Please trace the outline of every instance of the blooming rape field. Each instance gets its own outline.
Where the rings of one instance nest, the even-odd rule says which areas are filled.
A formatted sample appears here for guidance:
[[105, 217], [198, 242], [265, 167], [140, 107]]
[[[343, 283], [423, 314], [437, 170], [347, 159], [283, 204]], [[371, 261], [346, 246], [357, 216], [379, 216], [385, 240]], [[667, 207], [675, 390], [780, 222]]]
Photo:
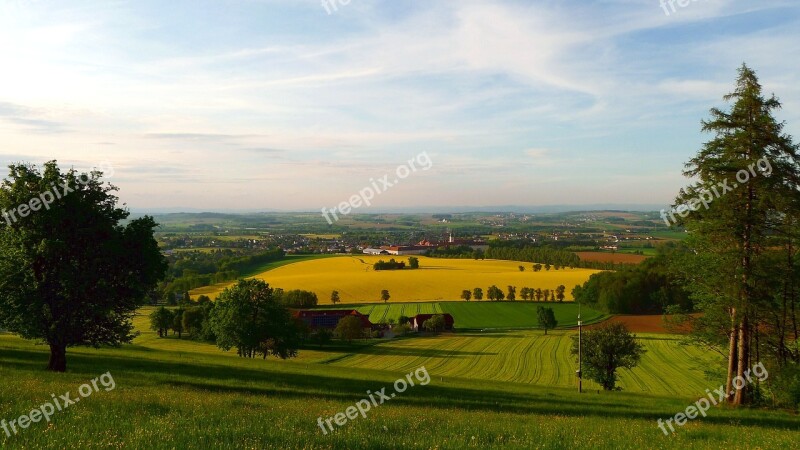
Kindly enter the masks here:
[[[254, 276], [264, 280], [274, 287], [286, 289], [301, 289], [315, 292], [321, 304], [330, 303], [330, 293], [337, 289], [342, 303], [371, 303], [380, 301], [380, 295], [383, 288], [389, 290], [393, 302], [458, 301], [464, 289], [483, 288], [485, 298], [487, 288], [491, 285], [497, 285], [505, 292], [508, 285], [516, 286], [518, 291], [523, 287], [528, 287], [555, 290], [558, 285], [566, 286], [566, 301], [571, 299], [570, 292], [575, 285], [582, 284], [597, 270], [575, 268], [533, 272], [532, 263], [494, 260], [450, 259], [431, 258], [419, 256], [420, 270], [375, 271], [372, 266], [376, 261], [394, 258], [399, 261], [407, 261], [408, 257], [358, 255], [309, 260], [282, 266]], [[232, 282], [195, 289], [191, 292], [192, 296], [207, 295], [213, 298]], [[526, 270], [520, 271], [519, 266], [523, 266]]]

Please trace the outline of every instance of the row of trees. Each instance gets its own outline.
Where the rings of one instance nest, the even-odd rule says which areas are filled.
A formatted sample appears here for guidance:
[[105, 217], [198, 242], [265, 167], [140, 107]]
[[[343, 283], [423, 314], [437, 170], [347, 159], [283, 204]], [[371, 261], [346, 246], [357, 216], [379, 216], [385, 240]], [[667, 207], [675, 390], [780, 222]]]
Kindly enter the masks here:
[[[562, 268], [567, 267], [572, 268], [576, 267], [603, 270], [612, 270], [629, 264], [623, 263], [592, 261], [582, 261], [574, 252], [555, 247], [539, 244], [533, 244], [529, 241], [491, 241], [487, 250], [475, 249], [465, 245], [446, 247], [427, 251], [426, 255], [430, 257], [445, 258], [470, 259], [481, 260], [487, 258], [514, 261], [537, 262], [533, 271], [539, 271], [544, 266]], [[525, 270], [524, 266], [520, 266], [521, 270]]]
[[[520, 289], [520, 296], [523, 301], [555, 301], [562, 302], [565, 298], [565, 285], [559, 285], [555, 290], [525, 287]], [[487, 290], [487, 298], [492, 301], [500, 301], [504, 300], [515, 301], [517, 297], [517, 287], [508, 285], [506, 293], [495, 285], [491, 285]], [[463, 290], [460, 298], [466, 301], [470, 301], [472, 299], [483, 300], [483, 288], [475, 288], [471, 291], [468, 289]]]
[[196, 288], [226, 281], [234, 280], [267, 263], [281, 260], [285, 257], [285, 253], [280, 247], [274, 247], [254, 254], [244, 256], [221, 251], [208, 253], [198, 252], [188, 252], [168, 257], [171, 264], [166, 279], [159, 284], [159, 290], [162, 298], [166, 299], [170, 296], [175, 297], [176, 294], [187, 292]]
[[161, 307], [150, 314], [151, 329], [156, 330], [160, 337], [167, 337], [169, 330], [180, 337], [187, 332], [192, 338], [212, 342], [226, 350], [236, 346], [239, 355], [249, 357], [274, 355], [284, 358], [294, 356], [298, 345], [307, 338], [323, 343], [329, 341], [325, 337], [312, 335], [304, 323], [292, 317], [289, 308], [306, 308], [316, 306], [318, 297], [312, 292], [300, 290], [285, 291], [271, 288], [262, 280], [240, 280], [236, 285], [224, 290], [213, 304], [207, 297], [202, 296], [194, 306], [169, 309]]

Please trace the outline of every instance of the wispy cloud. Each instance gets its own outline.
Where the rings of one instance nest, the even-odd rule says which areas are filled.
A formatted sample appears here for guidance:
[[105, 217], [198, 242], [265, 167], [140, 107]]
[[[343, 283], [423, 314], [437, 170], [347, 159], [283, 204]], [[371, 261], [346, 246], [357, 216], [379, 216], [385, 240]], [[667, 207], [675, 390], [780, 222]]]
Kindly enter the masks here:
[[[188, 7], [149, 2], [76, 2], [7, 2], [0, 5], [0, 129], [7, 152], [40, 160], [53, 158], [114, 161], [121, 196], [138, 207], [181, 205], [212, 208], [313, 208], [336, 201], [370, 178], [424, 149], [436, 155], [434, 169], [380, 200], [397, 204], [496, 203], [587, 203], [580, 195], [603, 202], [668, 202], [680, 185], [681, 165], [702, 142], [698, 123], [732, 86], [736, 68], [745, 60], [758, 70], [765, 88], [780, 95], [791, 133], [800, 134], [800, 80], [794, 63], [800, 56], [800, 7], [795, 0], [724, 0], [697, 2], [667, 17], [655, 0], [586, 1], [460, 0], [456, 2], [357, 1], [330, 17], [316, 0], [203, 1]], [[562, 188], [539, 190], [534, 200], [525, 192], [556, 181]], [[631, 178], [631, 165], [620, 162], [636, 160], [636, 177]], [[650, 177], [646, 190], [630, 187]]]

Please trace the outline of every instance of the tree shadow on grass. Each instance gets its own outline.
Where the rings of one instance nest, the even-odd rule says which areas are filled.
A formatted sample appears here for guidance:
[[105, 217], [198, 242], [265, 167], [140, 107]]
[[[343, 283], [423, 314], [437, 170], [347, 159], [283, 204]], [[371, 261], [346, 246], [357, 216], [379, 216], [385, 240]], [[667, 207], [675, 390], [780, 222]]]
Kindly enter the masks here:
[[[292, 399], [320, 399], [353, 403], [366, 397], [368, 388], [376, 392], [385, 386], [387, 394], [394, 392], [393, 381], [402, 377], [400, 371], [396, 375], [366, 370], [355, 371], [353, 379], [331, 374], [298, 373], [303, 365], [283, 366], [268, 365], [257, 369], [217, 364], [172, 362], [146, 358], [76, 353], [68, 355], [69, 370], [74, 374], [83, 374], [88, 381], [100, 373], [110, 371], [115, 377], [118, 387], [124, 388], [126, 374], [146, 377], [155, 385], [165, 384], [188, 389], [226, 394]], [[451, 386], [436, 382], [436, 373], [431, 373], [431, 384], [410, 388], [385, 404], [432, 408], [451, 411], [455, 408], [463, 410], [550, 416], [595, 417], [651, 420], [654, 424], [653, 428], [659, 433], [655, 421], [670, 418], [691, 404], [688, 400], [663, 398], [629, 393], [577, 394], [555, 387], [537, 387], [543, 392], [507, 392], [487, 382], [487, 389], [480, 389], [459, 387], [460, 382], [447, 381]], [[707, 418], [697, 419], [710, 424], [748, 426], [786, 430], [800, 428], [800, 419], [790, 414], [775, 412], [759, 412], [758, 416], [750, 411], [713, 408]], [[8, 349], [3, 348], [0, 360], [4, 368], [29, 372], [34, 376], [44, 370], [48, 356], [46, 352]], [[527, 387], [518, 383], [503, 383], [502, 388], [510, 385], [522, 389]], [[137, 381], [136, 388], [146, 389], [148, 384]], [[173, 352], [157, 352], [169, 357]]]

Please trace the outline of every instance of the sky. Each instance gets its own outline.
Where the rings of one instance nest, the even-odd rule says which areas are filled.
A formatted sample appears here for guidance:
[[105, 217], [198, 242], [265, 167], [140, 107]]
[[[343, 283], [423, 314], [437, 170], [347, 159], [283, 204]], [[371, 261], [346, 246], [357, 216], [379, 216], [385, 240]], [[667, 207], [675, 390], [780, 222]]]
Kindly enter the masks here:
[[[711, 136], [700, 131], [711, 107], [726, 107], [722, 97], [733, 89], [738, 69], [744, 61], [758, 73], [766, 94], [775, 93], [785, 106], [777, 115], [791, 135], [800, 135], [800, 5], [796, 0], [693, 0], [672, 9], [656, 0], [310, 0], [116, 1], [0, 0], [0, 164], [58, 162], [65, 168], [111, 167], [120, 199], [132, 209], [213, 210], [317, 210], [337, 206], [389, 174], [391, 184], [358, 211], [374, 209], [509, 205], [669, 205], [686, 181], [682, 167]], [[398, 167], [427, 160], [400, 179]]]

